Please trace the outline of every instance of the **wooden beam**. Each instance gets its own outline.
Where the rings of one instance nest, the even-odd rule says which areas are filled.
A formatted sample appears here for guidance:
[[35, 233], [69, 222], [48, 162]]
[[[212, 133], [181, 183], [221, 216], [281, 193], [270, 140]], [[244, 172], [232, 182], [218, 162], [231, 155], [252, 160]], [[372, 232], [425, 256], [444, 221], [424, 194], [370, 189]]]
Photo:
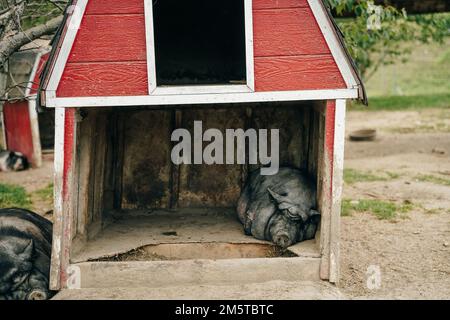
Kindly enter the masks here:
[[341, 204], [343, 184], [344, 155], [345, 133], [346, 103], [347, 101], [339, 99], [335, 103], [334, 143], [333, 153], [332, 184], [332, 194], [331, 213], [330, 236], [330, 282], [337, 283], [339, 279], [340, 270], [339, 266], [340, 256], [340, 251], [339, 247], [340, 243], [340, 226]]
[[76, 131], [77, 123], [75, 119], [76, 108], [57, 108], [55, 112], [55, 148], [54, 171], [54, 219], [53, 232], [52, 257], [50, 275], [50, 289], [57, 290], [64, 287], [67, 279], [67, 268], [69, 265], [69, 259], [71, 243], [72, 214], [74, 214], [73, 206], [76, 195], [73, 175], [76, 140]]
[[323, 152], [320, 156], [321, 161], [319, 170], [321, 178], [320, 184], [321, 186], [319, 207], [321, 214], [320, 237], [320, 251], [321, 255], [320, 276], [323, 280], [331, 280], [330, 267], [331, 263], [330, 258], [331, 225], [332, 215], [332, 190], [333, 168], [334, 133], [335, 121], [335, 100], [329, 100], [326, 105], [325, 116], [323, 147]]
[[[178, 208], [178, 204], [180, 184], [180, 165], [177, 165], [171, 162], [171, 169], [170, 186], [171, 190], [170, 191], [170, 201], [169, 206], [172, 210]], [[173, 110], [172, 126], [172, 130], [177, 130], [175, 129], [181, 128], [182, 122], [182, 110]], [[169, 143], [172, 147], [176, 144], [170, 140]]]

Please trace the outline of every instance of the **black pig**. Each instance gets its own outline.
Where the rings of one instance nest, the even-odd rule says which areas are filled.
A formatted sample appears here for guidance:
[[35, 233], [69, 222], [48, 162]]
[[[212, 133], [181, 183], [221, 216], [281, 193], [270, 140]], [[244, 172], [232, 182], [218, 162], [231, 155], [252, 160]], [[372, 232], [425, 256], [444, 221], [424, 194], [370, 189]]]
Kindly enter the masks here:
[[49, 290], [49, 276], [51, 249], [52, 233], [52, 224], [42, 217], [30, 211], [23, 209], [9, 208], [11, 209], [0, 209], [0, 299], [11, 300], [41, 300], [50, 298], [52, 294]]
[[316, 186], [302, 171], [292, 168], [284, 167], [275, 175], [261, 175], [259, 169], [251, 173], [239, 199], [237, 208], [239, 219], [244, 226], [244, 230], [247, 235], [251, 235], [258, 239], [271, 241], [282, 248], [286, 248], [298, 242], [314, 238], [320, 219], [320, 214], [316, 210]]
[[0, 151], [0, 171], [19, 171], [27, 169], [29, 166], [28, 160], [27, 159], [23, 154], [19, 152], [9, 151]]

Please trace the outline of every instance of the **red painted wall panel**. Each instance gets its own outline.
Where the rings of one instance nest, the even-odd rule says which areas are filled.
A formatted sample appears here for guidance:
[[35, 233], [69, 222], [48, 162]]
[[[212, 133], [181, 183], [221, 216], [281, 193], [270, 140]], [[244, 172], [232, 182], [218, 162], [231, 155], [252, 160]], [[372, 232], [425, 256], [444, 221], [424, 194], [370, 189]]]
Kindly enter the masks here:
[[307, 0], [253, 0], [253, 9], [263, 9], [282, 8], [286, 8], [305, 7], [309, 7]]
[[255, 87], [256, 91], [275, 91], [298, 90], [332, 89], [345, 87], [345, 83], [340, 73], [334, 60], [330, 54], [319, 55], [280, 57], [259, 57], [255, 58]]
[[69, 177], [69, 172], [70, 172], [74, 156], [74, 152], [75, 116], [76, 108], [65, 108], [64, 127], [64, 154], [63, 177], [63, 199], [66, 200], [68, 188], [70, 182]]
[[144, 9], [144, 0], [112, 0], [108, 1], [102, 0], [89, 0], [88, 5], [66, 66], [57, 91], [57, 96], [62, 97], [148, 95], [148, 85], [146, 59], [146, 43]]
[[31, 126], [27, 100], [15, 103], [5, 103], [3, 107], [4, 124], [5, 128], [7, 145], [8, 149], [14, 151], [21, 152], [27, 157], [29, 161], [32, 161], [33, 153], [33, 146]]
[[255, 57], [268, 56], [282, 56], [312, 54], [316, 54], [331, 53], [309, 8], [291, 8], [293, 9], [255, 10], [253, 15], [254, 35], [254, 53]]
[[83, 18], [79, 31], [75, 41], [68, 62], [78, 62], [123, 61], [146, 61], [146, 49], [145, 22], [144, 15], [99, 15], [89, 16]]
[[328, 100], [326, 104], [325, 128], [325, 150], [329, 163], [329, 167], [331, 171], [330, 174], [330, 192], [329, 197], [332, 197], [332, 185], [333, 187], [332, 180], [334, 175], [333, 171], [334, 153], [334, 143], [335, 129], [336, 107], [336, 100]]
[[253, 9], [254, 33], [255, 77], [255, 91], [311, 90], [320, 89], [335, 89], [346, 88], [346, 85], [313, 14], [306, 0], [255, 0]]
[[117, 14], [144, 14], [144, 0], [89, 0], [88, 4], [86, 8], [86, 14], [89, 15]]
[[[95, 96], [148, 95], [147, 82], [145, 24], [143, 13], [143, 0], [122, 1], [116, 0], [112, 1], [90, 0], [89, 4], [57, 93], [59, 97]], [[310, 8], [305, 0], [254, 0], [253, 5], [255, 68], [255, 79], [256, 91], [335, 89], [346, 88], [346, 85], [333, 58]]]
[[36, 72], [34, 79], [32, 80], [33, 82], [30, 90], [30, 94], [36, 94], [39, 86], [40, 80], [40, 76], [42, 72], [49, 57], [49, 53], [43, 55], [40, 60]]
[[148, 95], [147, 62], [102, 62], [100, 63], [69, 63], [67, 64], [57, 91], [57, 96], [62, 97], [93, 96], [115, 96]]

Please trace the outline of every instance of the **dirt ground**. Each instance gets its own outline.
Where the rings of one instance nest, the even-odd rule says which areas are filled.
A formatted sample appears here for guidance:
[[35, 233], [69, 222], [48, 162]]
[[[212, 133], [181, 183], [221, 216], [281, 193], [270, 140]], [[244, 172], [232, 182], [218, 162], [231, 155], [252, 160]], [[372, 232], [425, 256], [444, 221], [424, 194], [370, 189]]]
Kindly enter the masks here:
[[[342, 217], [341, 234], [341, 280], [339, 286], [344, 296], [357, 299], [375, 298], [420, 299], [450, 299], [450, 186], [443, 181], [450, 181], [450, 109], [438, 110], [371, 112], [349, 111], [347, 119], [347, 131], [363, 128], [376, 128], [378, 132], [377, 140], [370, 142], [346, 142], [345, 166], [358, 171], [375, 173], [386, 172], [392, 173], [392, 179], [381, 181], [363, 181], [344, 185], [344, 198], [354, 201], [361, 199], [373, 199], [412, 204], [412, 210], [392, 220], [380, 220], [369, 213], [354, 213], [350, 216]], [[23, 185], [28, 193], [47, 187], [52, 178], [52, 154], [46, 154], [42, 168], [18, 173], [0, 173], [0, 182]], [[34, 210], [42, 214], [51, 210], [51, 203], [32, 198]], [[379, 286], [367, 286], [367, 280], [372, 274], [373, 268], [380, 269]], [[420, 181], [423, 175], [438, 177], [442, 181]]]
[[[341, 234], [341, 281], [339, 286], [347, 296], [355, 298], [450, 299], [450, 185], [419, 181], [418, 175], [431, 175], [450, 181], [450, 109], [445, 110], [434, 110], [387, 112], [349, 112], [347, 119], [347, 131], [365, 128], [377, 128], [378, 138], [372, 142], [346, 142], [345, 166], [359, 171], [376, 173], [387, 172], [395, 173], [395, 178], [386, 181], [360, 182], [344, 185], [344, 198], [353, 200], [364, 199], [374, 199], [412, 203], [413, 209], [395, 220], [380, 220], [368, 213], [355, 213], [348, 217], [342, 217]], [[380, 269], [380, 286], [367, 286], [367, 280], [372, 274], [373, 267]]]

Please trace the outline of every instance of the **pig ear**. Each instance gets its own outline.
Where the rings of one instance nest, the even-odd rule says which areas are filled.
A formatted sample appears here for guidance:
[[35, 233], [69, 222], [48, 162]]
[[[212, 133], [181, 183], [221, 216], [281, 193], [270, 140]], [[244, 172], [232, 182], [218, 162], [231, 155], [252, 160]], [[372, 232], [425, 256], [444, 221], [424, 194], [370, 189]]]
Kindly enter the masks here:
[[275, 192], [269, 188], [267, 188], [268, 191], [270, 195], [276, 202], [280, 210], [288, 209], [288, 208], [292, 207], [292, 203], [289, 201], [287, 197], [279, 194]]
[[34, 250], [34, 243], [32, 239], [28, 240], [30, 241], [25, 241], [24, 245], [20, 251], [20, 252], [16, 253], [25, 261], [25, 260], [29, 260], [32, 258]]
[[313, 209], [312, 208], [309, 212], [309, 216], [312, 217], [316, 216], [320, 216], [320, 213], [317, 211]]

